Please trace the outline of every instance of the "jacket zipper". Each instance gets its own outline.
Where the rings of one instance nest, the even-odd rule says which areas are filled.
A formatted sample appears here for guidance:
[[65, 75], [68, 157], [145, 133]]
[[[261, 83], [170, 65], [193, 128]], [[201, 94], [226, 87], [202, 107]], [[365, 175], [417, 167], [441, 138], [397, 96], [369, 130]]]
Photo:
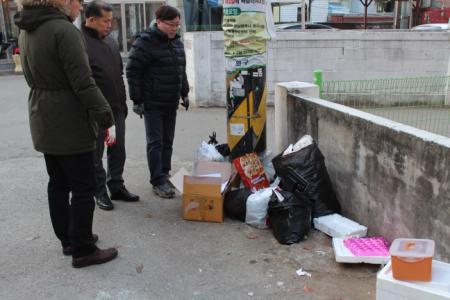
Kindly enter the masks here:
[[172, 59], [175, 66], [177, 65], [175, 53], [174, 53], [172, 45], [170, 40], [168, 40], [168, 46], [170, 51], [172, 55]]

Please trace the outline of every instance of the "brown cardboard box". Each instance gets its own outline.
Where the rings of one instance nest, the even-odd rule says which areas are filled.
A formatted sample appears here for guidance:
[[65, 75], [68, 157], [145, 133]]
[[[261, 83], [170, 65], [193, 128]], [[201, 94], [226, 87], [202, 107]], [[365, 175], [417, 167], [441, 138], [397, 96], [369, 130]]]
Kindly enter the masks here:
[[198, 221], [223, 222], [223, 203], [224, 195], [227, 189], [229, 180], [231, 176], [231, 163], [207, 162], [200, 161], [195, 163], [194, 168], [194, 176], [184, 176], [183, 189], [183, 197], [182, 214], [184, 219]]
[[221, 179], [222, 177], [222, 182], [228, 182], [231, 176], [232, 172], [232, 167], [231, 163], [225, 162], [212, 162], [202, 161], [198, 161], [194, 163], [194, 175], [197, 176], [201, 176], [215, 174], [220, 174]]

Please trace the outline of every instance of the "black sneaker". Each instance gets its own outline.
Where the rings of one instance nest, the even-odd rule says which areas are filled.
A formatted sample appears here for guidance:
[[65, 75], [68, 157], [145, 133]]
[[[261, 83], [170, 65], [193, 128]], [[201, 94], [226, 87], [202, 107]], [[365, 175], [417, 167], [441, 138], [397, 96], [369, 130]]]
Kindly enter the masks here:
[[157, 195], [162, 198], [174, 198], [175, 196], [175, 192], [173, 188], [166, 182], [166, 183], [160, 185], [154, 186], [153, 187], [153, 192]]
[[112, 210], [114, 207], [113, 203], [112, 203], [110, 198], [109, 198], [108, 194], [105, 193], [104, 195], [98, 197], [94, 197], [96, 198], [96, 202], [99, 208], [105, 210]]

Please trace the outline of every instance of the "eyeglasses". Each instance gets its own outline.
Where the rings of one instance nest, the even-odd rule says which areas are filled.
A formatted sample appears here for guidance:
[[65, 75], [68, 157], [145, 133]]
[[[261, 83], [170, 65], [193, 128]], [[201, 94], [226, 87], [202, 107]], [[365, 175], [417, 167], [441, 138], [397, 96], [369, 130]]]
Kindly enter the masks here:
[[176, 28], [180, 28], [181, 26], [179, 23], [177, 24], [167, 22], [163, 21], [161, 22], [163, 23], [170, 27]]

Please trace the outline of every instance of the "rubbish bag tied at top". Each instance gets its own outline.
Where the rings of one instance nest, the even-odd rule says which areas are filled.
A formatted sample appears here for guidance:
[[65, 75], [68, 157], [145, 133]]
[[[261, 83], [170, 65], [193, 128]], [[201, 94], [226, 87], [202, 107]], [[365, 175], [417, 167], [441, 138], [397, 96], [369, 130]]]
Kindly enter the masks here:
[[[288, 245], [290, 244], [297, 243], [305, 239], [311, 227], [311, 211], [309, 199], [299, 199], [292, 193], [284, 191], [279, 191], [278, 197], [274, 191], [268, 204], [268, 212], [269, 222], [272, 228], [273, 234], [279, 243]], [[278, 199], [281, 195], [282, 200]]]
[[312, 213], [314, 218], [340, 212], [341, 208], [331, 183], [325, 164], [324, 157], [315, 142], [314, 143], [298, 151], [286, 155], [280, 154], [272, 160], [276, 173], [281, 179], [280, 187], [284, 190], [295, 193], [298, 198], [308, 197], [312, 204]]

